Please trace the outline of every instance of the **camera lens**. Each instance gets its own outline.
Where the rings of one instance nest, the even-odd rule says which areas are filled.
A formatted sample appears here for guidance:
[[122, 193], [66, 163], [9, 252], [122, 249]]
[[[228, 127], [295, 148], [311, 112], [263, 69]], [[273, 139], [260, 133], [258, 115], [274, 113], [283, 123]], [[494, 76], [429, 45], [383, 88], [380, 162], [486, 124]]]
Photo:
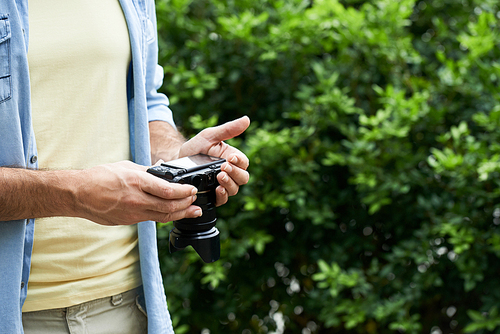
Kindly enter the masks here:
[[213, 262], [219, 259], [220, 255], [220, 241], [218, 229], [215, 227], [217, 219], [216, 210], [216, 197], [215, 190], [218, 185], [217, 179], [217, 175], [221, 170], [221, 166], [225, 161], [225, 159], [207, 156], [202, 154], [198, 154], [164, 163], [160, 166], [155, 166], [148, 169], [149, 173], [173, 183], [186, 184], [190, 184], [198, 188], [197, 199], [193, 204], [199, 206], [202, 210], [202, 216], [194, 219], [187, 218], [173, 222], [175, 228], [170, 232], [169, 245], [169, 249], [171, 253], [181, 250], [188, 246], [192, 246], [206, 263]]
[[181, 250], [188, 246], [192, 246], [206, 264], [217, 261], [220, 257], [220, 233], [216, 227], [213, 227], [206, 231], [192, 232], [181, 231], [175, 227], [170, 233], [169, 240], [169, 250], [171, 254], [179, 250]]
[[188, 246], [192, 246], [200, 256], [204, 262], [209, 263], [218, 260], [220, 256], [220, 238], [218, 229], [215, 227], [217, 219], [215, 202], [216, 198], [215, 189], [198, 192], [197, 199], [193, 204], [201, 207], [203, 213], [201, 217], [193, 218], [187, 218], [172, 222], [175, 228], [170, 233], [169, 249], [171, 253], [181, 250]]

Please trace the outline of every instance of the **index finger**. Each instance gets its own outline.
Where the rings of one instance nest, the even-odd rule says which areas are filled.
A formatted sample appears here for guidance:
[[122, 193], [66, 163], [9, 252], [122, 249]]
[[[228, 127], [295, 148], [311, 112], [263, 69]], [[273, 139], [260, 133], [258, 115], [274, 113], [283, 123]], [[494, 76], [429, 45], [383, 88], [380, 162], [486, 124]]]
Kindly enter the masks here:
[[192, 196], [196, 195], [197, 191], [197, 188], [191, 185], [174, 183], [171, 183], [158, 177], [152, 175], [148, 173], [144, 173], [143, 181], [141, 184], [141, 189], [145, 192], [157, 197], [165, 199], [181, 199]]

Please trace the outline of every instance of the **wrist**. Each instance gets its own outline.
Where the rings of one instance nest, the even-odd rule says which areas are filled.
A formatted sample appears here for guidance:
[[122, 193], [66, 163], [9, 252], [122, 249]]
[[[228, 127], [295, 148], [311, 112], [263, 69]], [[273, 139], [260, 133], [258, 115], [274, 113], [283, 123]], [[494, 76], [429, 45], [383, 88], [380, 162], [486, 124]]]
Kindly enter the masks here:
[[179, 157], [179, 149], [186, 141], [180, 132], [179, 132], [167, 122], [159, 121], [153, 121], [149, 123], [151, 155], [151, 161], [153, 164], [160, 160], [168, 161], [176, 159]]
[[64, 216], [69, 216], [73, 217], [77, 216], [77, 196], [78, 185], [82, 183], [79, 179], [79, 175], [82, 171], [64, 170], [59, 170], [57, 171], [35, 171], [35, 176], [38, 180], [35, 182], [36, 188], [35, 193], [39, 191], [39, 194], [34, 196], [40, 199], [40, 209], [40, 213], [34, 212], [35, 218], [43, 217]]
[[52, 208], [54, 216], [82, 217], [82, 204], [78, 199], [78, 195], [82, 187], [85, 187], [86, 174], [86, 170], [66, 170], [62, 171], [54, 171], [51, 177], [51, 181], [50, 188], [53, 195], [52, 196], [57, 199], [56, 205], [57, 207]]

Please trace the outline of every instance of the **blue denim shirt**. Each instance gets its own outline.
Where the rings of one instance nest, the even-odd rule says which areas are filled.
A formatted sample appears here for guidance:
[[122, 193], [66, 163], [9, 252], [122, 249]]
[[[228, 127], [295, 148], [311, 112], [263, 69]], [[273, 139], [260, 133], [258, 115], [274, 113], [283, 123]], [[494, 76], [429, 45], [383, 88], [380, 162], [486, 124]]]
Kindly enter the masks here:
[[[0, 166], [12, 166], [37, 168], [37, 148], [31, 121], [29, 70], [27, 56], [29, 42], [28, 9], [28, 0], [0, 0]], [[156, 16], [153, 0], [120, 0], [128, 26], [132, 53], [132, 61], [128, 78], [128, 103], [130, 126], [130, 142], [133, 160], [139, 164], [150, 165], [150, 154], [148, 121], [161, 120], [174, 124], [167, 97], [157, 92], [163, 78], [162, 69], [157, 64]], [[23, 333], [21, 309], [27, 294], [27, 284], [29, 276], [35, 221], [32, 219], [6, 222], [0, 222], [0, 333], [18, 334]], [[154, 222], [143, 222], [138, 224], [140, 261], [144, 292], [144, 305], [148, 314], [148, 333], [173, 333], [171, 321], [167, 308], [158, 259], [156, 237], [156, 227]]]

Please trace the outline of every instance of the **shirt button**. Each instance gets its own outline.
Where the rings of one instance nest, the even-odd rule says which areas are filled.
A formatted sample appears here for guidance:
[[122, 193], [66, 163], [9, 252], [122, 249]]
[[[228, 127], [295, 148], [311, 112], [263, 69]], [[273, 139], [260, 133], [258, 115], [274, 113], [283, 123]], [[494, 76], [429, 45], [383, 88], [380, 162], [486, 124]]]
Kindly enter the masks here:
[[21, 288], [22, 290], [25, 286], [25, 283], [23, 282], [21, 282]]
[[30, 162], [33, 164], [34, 164], [36, 163], [38, 159], [36, 155], [34, 155], [30, 158]]

